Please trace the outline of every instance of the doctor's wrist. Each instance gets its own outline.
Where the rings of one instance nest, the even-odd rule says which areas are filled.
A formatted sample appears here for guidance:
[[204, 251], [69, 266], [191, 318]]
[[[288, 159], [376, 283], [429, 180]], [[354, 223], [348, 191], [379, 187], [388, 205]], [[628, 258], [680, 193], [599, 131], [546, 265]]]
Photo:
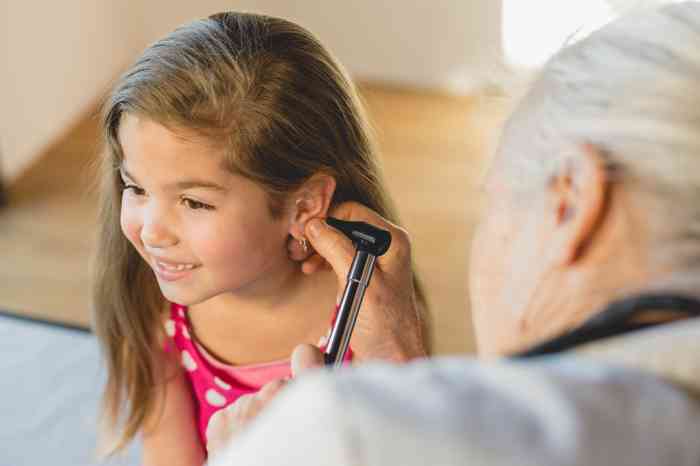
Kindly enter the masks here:
[[416, 359], [428, 357], [427, 352], [423, 340], [418, 329], [412, 329], [410, 332], [390, 335], [384, 335], [381, 341], [376, 343], [365, 351], [359, 351], [355, 353], [357, 360], [366, 361], [381, 361], [399, 364], [406, 363]]

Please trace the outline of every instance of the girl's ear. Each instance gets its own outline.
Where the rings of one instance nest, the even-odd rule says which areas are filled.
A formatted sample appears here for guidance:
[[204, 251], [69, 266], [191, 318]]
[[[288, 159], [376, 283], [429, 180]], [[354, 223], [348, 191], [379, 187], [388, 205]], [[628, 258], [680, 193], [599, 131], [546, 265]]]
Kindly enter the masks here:
[[293, 238], [300, 240], [304, 238], [305, 225], [310, 219], [320, 217], [326, 217], [330, 207], [336, 188], [336, 181], [334, 177], [326, 174], [319, 173], [314, 175], [308, 180], [291, 196], [288, 211], [290, 214], [290, 225], [289, 232]]

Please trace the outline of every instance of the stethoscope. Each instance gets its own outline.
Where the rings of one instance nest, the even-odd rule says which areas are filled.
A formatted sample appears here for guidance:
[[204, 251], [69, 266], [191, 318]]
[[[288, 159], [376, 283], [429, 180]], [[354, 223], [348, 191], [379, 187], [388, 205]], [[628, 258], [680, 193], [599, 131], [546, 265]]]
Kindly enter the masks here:
[[654, 293], [637, 295], [614, 301], [578, 328], [539, 344], [513, 356], [517, 358], [525, 358], [562, 352], [587, 343], [651, 327], [662, 325], [669, 322], [665, 320], [657, 322], [646, 322], [635, 320], [650, 312], [665, 314], [675, 317], [686, 318], [700, 317], [700, 299], [679, 294], [667, 293]]

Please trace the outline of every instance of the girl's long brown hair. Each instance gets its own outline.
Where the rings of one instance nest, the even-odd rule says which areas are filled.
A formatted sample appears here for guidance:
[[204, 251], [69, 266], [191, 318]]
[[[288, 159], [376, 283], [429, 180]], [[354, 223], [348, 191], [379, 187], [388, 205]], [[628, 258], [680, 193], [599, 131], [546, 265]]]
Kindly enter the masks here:
[[[155, 409], [155, 391], [160, 379], [152, 355], [159, 350], [159, 333], [166, 304], [151, 270], [120, 231], [121, 185], [117, 171], [124, 157], [118, 136], [121, 118], [126, 112], [144, 117], [175, 130], [184, 130], [226, 150], [227, 168], [260, 184], [268, 192], [271, 216], [281, 215], [284, 197], [319, 171], [334, 177], [337, 183], [333, 204], [351, 200], [364, 204], [391, 221], [397, 222], [396, 210], [383, 187], [375, 147], [358, 94], [342, 68], [312, 34], [297, 25], [281, 19], [253, 14], [222, 13], [184, 25], [146, 49], [136, 63], [119, 79], [103, 106], [102, 123], [106, 147], [101, 164], [100, 229], [95, 261], [93, 321], [108, 367], [108, 379], [103, 405], [106, 423], [112, 432], [118, 431], [112, 452], [122, 449], [138, 432]], [[428, 312], [424, 293], [414, 273], [418, 303]]]

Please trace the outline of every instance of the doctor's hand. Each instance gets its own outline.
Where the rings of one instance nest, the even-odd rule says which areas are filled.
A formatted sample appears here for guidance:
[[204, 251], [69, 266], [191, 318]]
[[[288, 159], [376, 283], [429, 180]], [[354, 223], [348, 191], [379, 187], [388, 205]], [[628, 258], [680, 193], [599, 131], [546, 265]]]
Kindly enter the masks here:
[[[281, 379], [269, 383], [256, 393], [242, 396], [230, 405], [216, 412], [210, 419], [206, 430], [208, 455], [211, 460], [225, 447], [231, 443], [242, 430], [262, 412], [273, 399], [291, 382], [287, 379]], [[304, 372], [317, 368], [323, 367], [323, 355], [318, 347], [306, 344], [298, 346], [294, 351], [291, 358], [291, 369], [293, 378]]]
[[[383, 256], [378, 257], [370, 284], [367, 289], [351, 340], [351, 345], [356, 361], [375, 359], [403, 362], [414, 358], [426, 356], [420, 315], [418, 311], [413, 280], [411, 250], [410, 242], [406, 231], [386, 220], [372, 210], [353, 202], [347, 202], [336, 207], [329, 215], [344, 220], [365, 222], [389, 231], [392, 237], [390, 248]], [[317, 254], [312, 255], [302, 263], [302, 272], [310, 274], [327, 264], [335, 271], [338, 281], [340, 299], [355, 252], [354, 244], [343, 234], [320, 219], [313, 219], [306, 223], [305, 234]]]
[[209, 420], [206, 431], [208, 456], [212, 459], [242, 431], [267, 405], [287, 384], [287, 380], [280, 379], [266, 384], [258, 392], [242, 396], [228, 406], [214, 413]]

